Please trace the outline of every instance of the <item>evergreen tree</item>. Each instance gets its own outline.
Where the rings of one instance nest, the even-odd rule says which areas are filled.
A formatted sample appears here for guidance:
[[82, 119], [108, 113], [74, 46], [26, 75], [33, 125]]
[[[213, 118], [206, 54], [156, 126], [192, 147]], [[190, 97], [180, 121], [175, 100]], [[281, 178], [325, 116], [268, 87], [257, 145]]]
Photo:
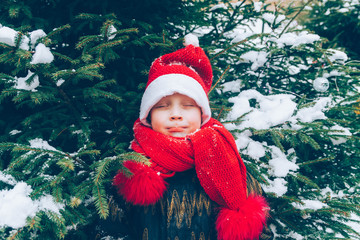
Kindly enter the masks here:
[[310, 29], [329, 40], [325, 45], [331, 47], [338, 47], [345, 48], [347, 53], [354, 59], [359, 59], [360, 55], [360, 47], [355, 39], [360, 39], [360, 5], [359, 1], [339, 0], [332, 0], [330, 1], [315, 1], [311, 4], [306, 18], [302, 19], [302, 22]]
[[[223, 122], [234, 135], [248, 171], [262, 184], [271, 207], [269, 226], [276, 239], [360, 239], [360, 234], [354, 225], [359, 214], [359, 114], [358, 110], [359, 88], [359, 69], [341, 50], [324, 48], [324, 39], [307, 31], [295, 21], [296, 14], [303, 11], [306, 5], [294, 8], [295, 14], [287, 15], [281, 9], [271, 10], [265, 2], [240, 1], [236, 3], [211, 1], [206, 2], [186, 1], [169, 6], [158, 0], [160, 12], [165, 5], [169, 14], [162, 21], [157, 12], [146, 11], [134, 3], [121, 6], [129, 7], [114, 16], [112, 7], [119, 6], [116, 1], [91, 1], [87, 6], [79, 1], [71, 1], [69, 11], [64, 14], [55, 11], [60, 7], [66, 6], [67, 1], [34, 1], [7, 1], [1, 6], [0, 51], [1, 70], [0, 142], [0, 191], [10, 198], [15, 194], [28, 204], [29, 211], [18, 215], [16, 220], [0, 219], [0, 236], [4, 238], [23, 239], [86, 238], [87, 232], [81, 230], [100, 218], [108, 218], [109, 212], [107, 188], [123, 159], [145, 160], [127, 150], [132, 134], [131, 127], [137, 116], [140, 96], [146, 81], [146, 72], [154, 56], [182, 47], [181, 37], [190, 32], [197, 34], [213, 65], [214, 75], [214, 86], [209, 96], [214, 116]], [[49, 16], [49, 9], [55, 10], [54, 16]], [[146, 20], [144, 12], [154, 16]], [[8, 203], [9, 208], [17, 203]], [[172, 16], [179, 8], [179, 13]]]

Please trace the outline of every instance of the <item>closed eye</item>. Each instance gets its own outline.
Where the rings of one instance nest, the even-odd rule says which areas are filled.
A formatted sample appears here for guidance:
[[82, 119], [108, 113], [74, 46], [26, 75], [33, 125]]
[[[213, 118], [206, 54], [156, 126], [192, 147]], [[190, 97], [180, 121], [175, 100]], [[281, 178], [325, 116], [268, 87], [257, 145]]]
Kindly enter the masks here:
[[153, 107], [155, 108], [164, 108], [168, 106], [164, 104], [162, 105], [157, 105]]

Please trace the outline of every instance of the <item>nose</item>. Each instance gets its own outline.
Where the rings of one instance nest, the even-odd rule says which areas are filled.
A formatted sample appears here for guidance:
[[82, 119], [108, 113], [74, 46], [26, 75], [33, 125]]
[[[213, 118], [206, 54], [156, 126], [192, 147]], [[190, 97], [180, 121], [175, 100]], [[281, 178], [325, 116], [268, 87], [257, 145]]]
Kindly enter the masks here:
[[173, 106], [175, 107], [172, 107], [170, 116], [170, 120], [182, 120], [183, 118], [181, 113], [181, 109], [180, 111], [179, 107]]
[[172, 120], [182, 120], [182, 116], [178, 115], [173, 115], [169, 118]]

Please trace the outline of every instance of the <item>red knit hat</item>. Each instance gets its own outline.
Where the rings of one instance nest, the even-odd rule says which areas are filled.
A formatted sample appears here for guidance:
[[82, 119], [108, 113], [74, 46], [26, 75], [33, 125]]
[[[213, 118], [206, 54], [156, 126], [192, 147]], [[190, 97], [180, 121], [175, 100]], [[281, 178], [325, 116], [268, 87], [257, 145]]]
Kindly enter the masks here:
[[202, 111], [202, 124], [205, 124], [211, 118], [211, 112], [207, 95], [211, 87], [213, 77], [211, 63], [203, 50], [199, 46], [198, 40], [196, 36], [191, 34], [185, 35], [185, 47], [172, 53], [167, 54], [160, 57], [155, 60], [152, 65], [149, 72], [147, 85], [141, 101], [140, 112], [140, 121], [144, 124], [148, 126], [150, 125], [146, 119], [151, 109], [161, 98], [177, 93], [185, 95], [193, 99], [200, 107]]

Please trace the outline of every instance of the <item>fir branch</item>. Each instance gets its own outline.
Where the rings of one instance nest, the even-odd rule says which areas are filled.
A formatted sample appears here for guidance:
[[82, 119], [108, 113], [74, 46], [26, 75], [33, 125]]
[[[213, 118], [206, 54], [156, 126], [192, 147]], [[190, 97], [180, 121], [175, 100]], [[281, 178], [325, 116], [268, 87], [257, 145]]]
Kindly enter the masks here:
[[57, 228], [54, 229], [58, 235], [59, 239], [61, 239], [65, 238], [66, 232], [67, 231], [66, 228], [65, 219], [60, 215], [50, 211], [45, 211], [45, 215], [46, 215], [48, 219], [50, 219], [51, 222], [55, 223], [55, 224]]
[[84, 155], [99, 155], [101, 152], [99, 150], [93, 149], [91, 150], [85, 150], [81, 151], [75, 155], [77, 156], [75, 157], [80, 157]]
[[58, 58], [63, 60], [72, 64], [74, 64], [74, 60], [68, 56], [54, 51], [52, 51], [52, 54], [58, 57]]
[[72, 159], [67, 158], [63, 158], [57, 162], [57, 166], [58, 164], [63, 170], [67, 169], [73, 171], [74, 171], [75, 167], [73, 162]]
[[136, 34], [139, 33], [139, 29], [137, 28], [126, 28], [128, 29], [123, 29], [115, 31], [113, 34], [116, 35], [120, 34], [121, 36], [121, 34], [136, 33]]
[[85, 46], [92, 42], [96, 42], [102, 40], [102, 37], [98, 35], [88, 35], [90, 36], [85, 36], [81, 38], [80, 37], [80, 42], [76, 44], [76, 47], [74, 48], [79, 49], [84, 48]]
[[122, 39], [118, 39], [120, 40], [106, 42], [98, 45], [90, 49], [89, 52], [96, 52], [102, 50], [102, 51], [107, 48], [111, 48], [116, 46], [119, 45], [123, 44], [124, 40]]
[[123, 100], [122, 98], [118, 96], [113, 93], [109, 92], [94, 88], [88, 88], [84, 90], [84, 94], [85, 98], [96, 98], [103, 97], [105, 98], [114, 100], [118, 102], [122, 102]]
[[51, 75], [54, 80], [57, 80], [61, 78], [65, 78], [65, 79], [71, 76], [76, 74], [76, 72], [72, 70], [61, 70], [59, 71], [58, 71], [54, 73]]
[[125, 153], [120, 155], [119, 157], [124, 160], [131, 160], [149, 166], [151, 165], [151, 163], [147, 157], [139, 153], [135, 152], [128, 152], [130, 153]]
[[24, 35], [25, 34], [21, 32], [17, 32], [17, 34], [15, 38], [15, 47], [18, 49], [20, 46], [22, 39]]
[[12, 151], [17, 152], [24, 152], [22, 151], [29, 152], [34, 152], [47, 154], [51, 154], [63, 156], [67, 156], [65, 155], [67, 154], [60, 151], [57, 150], [57, 151], [45, 149], [39, 148], [33, 148], [26, 145], [16, 144], [17, 145], [13, 147]]
[[311, 137], [308, 135], [300, 132], [298, 135], [301, 142], [306, 143], [308, 143], [313, 149], [317, 150], [321, 149], [320, 145]]
[[285, 152], [285, 150], [282, 144], [281, 145], [281, 141], [284, 137], [279, 131], [273, 130], [274, 131], [270, 131], [270, 135], [272, 140], [277, 147], [283, 152]]
[[65, 179], [64, 176], [72, 169], [68, 168], [64, 168], [59, 174], [57, 174], [56, 178], [52, 181], [50, 182], [50, 186], [54, 187], [55, 186], [59, 184]]
[[0, 43], [0, 47], [8, 49], [13, 49], [13, 46], [11, 46], [5, 43], [1, 42]]
[[95, 166], [96, 166], [95, 169], [94, 183], [97, 184], [101, 184], [104, 178], [107, 173], [110, 166], [113, 162], [117, 160], [117, 157], [108, 157], [102, 160], [97, 162]]
[[212, 57], [210, 58], [210, 62], [211, 61], [224, 53], [231, 49], [248, 41], [252, 39], [257, 37], [261, 37], [269, 35], [270, 34], [262, 33], [260, 34], [255, 34], [243, 40], [233, 44], [227, 48], [221, 51]]
[[63, 90], [58, 88], [59, 93], [62, 95], [67, 104], [67, 105], [70, 109], [74, 115], [76, 120], [77, 120], [82, 129], [84, 134], [85, 134], [85, 142], [89, 142], [87, 141], [89, 138], [89, 130], [88, 128], [83, 121], [80, 114], [74, 106], [71, 100]]
[[301, 182], [306, 183], [306, 184], [315, 188], [318, 190], [320, 190], [320, 187], [313, 181], [309, 178], [303, 175], [298, 173], [299, 174], [294, 175], [296, 176], [292, 175], [292, 176], [296, 177], [294, 178]]
[[297, 164], [300, 166], [309, 165], [317, 163], [321, 163], [327, 161], [331, 161], [335, 158], [331, 157], [325, 157], [327, 158], [322, 158], [315, 160], [313, 160]]
[[283, 29], [281, 33], [279, 34], [279, 38], [284, 34], [287, 29], [291, 24], [298, 16], [305, 8], [306, 6], [310, 4], [313, 0], [308, 0], [299, 10], [292, 18], [288, 23]]
[[11, 81], [9, 82], [11, 82], [15, 80], [14, 77], [4, 73], [0, 73], [0, 80], [1, 80], [5, 82]]
[[87, 181], [84, 181], [79, 185], [76, 187], [75, 188], [75, 196], [80, 199], [84, 199], [85, 197], [89, 195], [89, 193], [92, 189], [92, 182], [85, 180]]
[[224, 72], [222, 74], [216, 82], [212, 87], [208, 93], [208, 96], [212, 91], [217, 85], [221, 79], [223, 79], [224, 76], [230, 68], [230, 65], [228, 65]]
[[75, 19], [90, 20], [100, 20], [101, 18], [98, 14], [82, 13], [78, 14], [76, 17], [75, 15]]
[[109, 86], [116, 84], [116, 80], [115, 79], [112, 79], [108, 80], [100, 81], [100, 82], [95, 84], [94, 87], [95, 88], [99, 88], [99, 89], [108, 87]]
[[53, 36], [58, 34], [63, 31], [71, 28], [72, 27], [68, 24], [65, 25], [57, 28], [56, 28], [47, 34], [46, 38], [49, 39], [51, 39]]
[[103, 185], [98, 184], [94, 184], [93, 188], [93, 192], [92, 190], [95, 200], [95, 206], [100, 216], [100, 218], [105, 219], [108, 217], [109, 213], [109, 209], [108, 202], [106, 199], [106, 193], [104, 188]]
[[25, 165], [26, 162], [30, 161], [34, 158], [35, 158], [37, 154], [35, 153], [31, 153], [29, 154], [25, 154], [20, 156], [16, 158], [15, 157], [15, 161], [13, 161], [9, 164], [8, 168], [9, 170], [17, 168], [22, 166]]
[[90, 64], [77, 69], [75, 72], [76, 72], [77, 79], [78, 78], [82, 78], [92, 80], [95, 78], [102, 79], [103, 77], [103, 75], [99, 73], [99, 70], [105, 66], [101, 63], [93, 63], [95, 64]]

